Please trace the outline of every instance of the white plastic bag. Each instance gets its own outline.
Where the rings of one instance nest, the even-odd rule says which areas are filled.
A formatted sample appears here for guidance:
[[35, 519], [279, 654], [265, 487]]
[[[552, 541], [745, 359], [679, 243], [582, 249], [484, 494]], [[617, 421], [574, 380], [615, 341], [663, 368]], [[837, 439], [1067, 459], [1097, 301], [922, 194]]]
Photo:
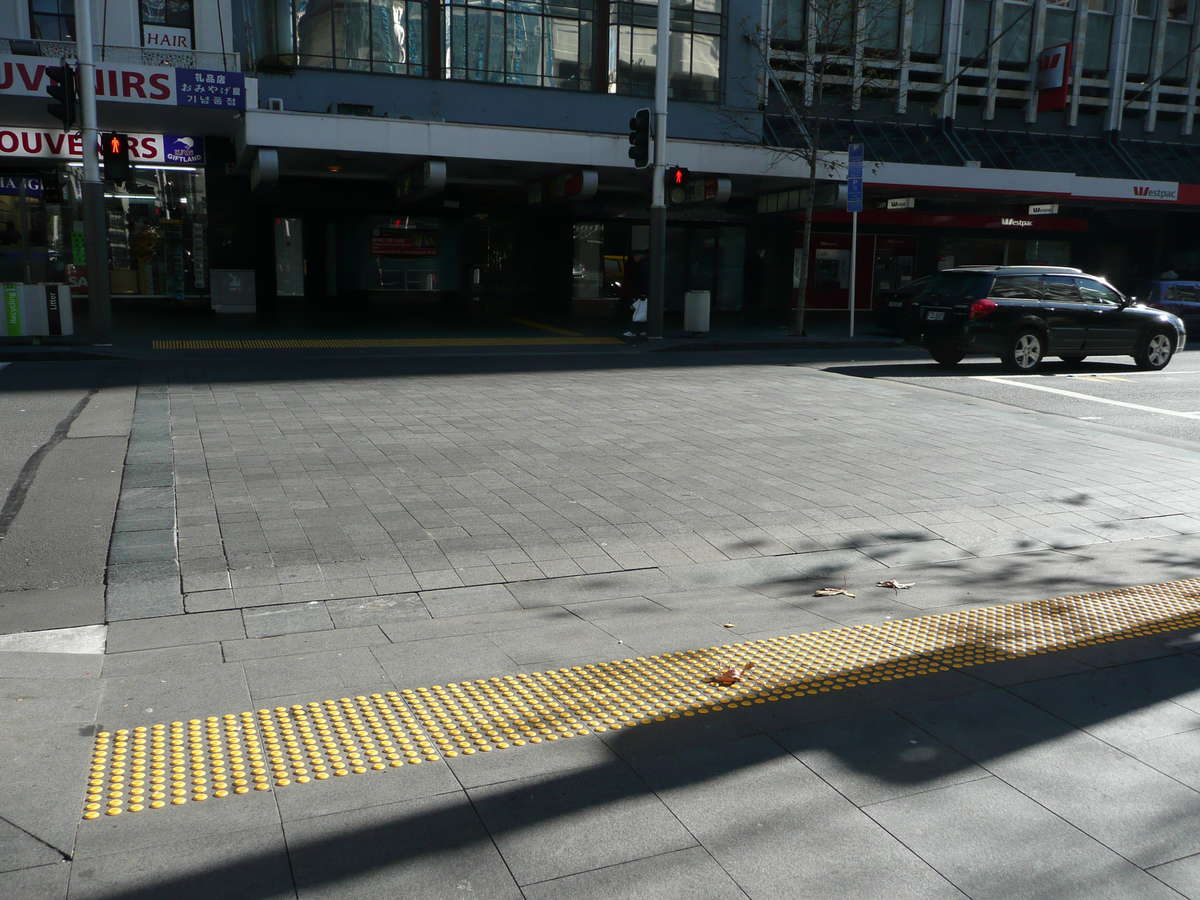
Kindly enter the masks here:
[[631, 306], [633, 314], [631, 320], [635, 323], [645, 323], [647, 320], [647, 306], [648, 302], [646, 298], [637, 298]]

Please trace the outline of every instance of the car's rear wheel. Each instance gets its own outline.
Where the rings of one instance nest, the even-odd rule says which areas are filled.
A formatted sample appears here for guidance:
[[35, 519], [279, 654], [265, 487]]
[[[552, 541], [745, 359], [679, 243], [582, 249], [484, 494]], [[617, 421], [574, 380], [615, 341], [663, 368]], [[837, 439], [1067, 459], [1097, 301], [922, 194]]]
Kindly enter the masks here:
[[1024, 328], [1019, 330], [1014, 334], [1001, 358], [1004, 366], [1007, 370], [1015, 372], [1033, 372], [1040, 363], [1045, 353], [1044, 340], [1042, 335], [1038, 330], [1031, 328]]
[[1085, 354], [1060, 354], [1060, 359], [1064, 362], [1070, 364], [1079, 364], [1087, 358]]
[[933, 359], [940, 365], [944, 367], [952, 367], [961, 361], [965, 354], [962, 348], [951, 344], [943, 344], [930, 347], [930, 353]]
[[1170, 361], [1175, 351], [1175, 342], [1173, 336], [1165, 330], [1156, 330], [1148, 333], [1142, 340], [1137, 351], [1134, 355], [1135, 362], [1140, 369], [1151, 370], [1162, 370]]

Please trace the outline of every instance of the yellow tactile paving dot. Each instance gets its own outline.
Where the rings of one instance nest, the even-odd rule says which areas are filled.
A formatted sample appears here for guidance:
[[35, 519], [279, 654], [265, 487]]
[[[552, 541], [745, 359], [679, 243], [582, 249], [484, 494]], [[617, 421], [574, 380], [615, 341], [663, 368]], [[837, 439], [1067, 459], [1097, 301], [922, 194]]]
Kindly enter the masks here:
[[[119, 815], [415, 765], [434, 760], [499, 751], [800, 697], [1200, 625], [1200, 582], [1199, 578], [756, 640], [694, 650], [321, 701], [98, 732], [96, 736], [83, 813], [85, 819]], [[755, 664], [743, 681], [727, 686], [705, 681], [728, 667]]]
[[366, 349], [444, 347], [541, 346], [611, 344], [623, 343], [619, 338], [600, 336], [591, 337], [565, 332], [561, 335], [528, 337], [424, 338], [323, 338], [207, 339], [157, 339], [150, 341], [153, 350], [284, 350], [307, 349]]

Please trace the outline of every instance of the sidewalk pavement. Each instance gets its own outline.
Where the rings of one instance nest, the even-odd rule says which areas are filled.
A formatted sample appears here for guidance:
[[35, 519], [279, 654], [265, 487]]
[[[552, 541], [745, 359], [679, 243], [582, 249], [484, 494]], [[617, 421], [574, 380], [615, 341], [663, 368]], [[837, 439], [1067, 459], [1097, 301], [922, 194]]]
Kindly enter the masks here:
[[[128, 433], [118, 490], [84, 492], [79, 519], [108, 503], [113, 527], [104, 573], [105, 625], [60, 633], [0, 619], [0, 642], [0, 861], [0, 897], [316, 896], [655, 897], [1200, 897], [1200, 673], [1197, 583], [1077, 598], [1128, 585], [1194, 578], [1200, 541], [1200, 453], [892, 383], [868, 382], [777, 363], [693, 366], [682, 355], [678, 365], [432, 374], [365, 365], [150, 366], [113, 373], [73, 421]], [[47, 462], [71, 439], [72, 423], [38, 469], [9, 533], [41, 519], [68, 524], [69, 498], [38, 494], [66, 477]], [[730, 686], [705, 681], [750, 661], [759, 671]], [[59, 604], [46, 594], [25, 607], [52, 617]], [[1117, 455], [1154, 463], [1115, 472]], [[60, 566], [42, 558], [30, 565], [50, 579]]]

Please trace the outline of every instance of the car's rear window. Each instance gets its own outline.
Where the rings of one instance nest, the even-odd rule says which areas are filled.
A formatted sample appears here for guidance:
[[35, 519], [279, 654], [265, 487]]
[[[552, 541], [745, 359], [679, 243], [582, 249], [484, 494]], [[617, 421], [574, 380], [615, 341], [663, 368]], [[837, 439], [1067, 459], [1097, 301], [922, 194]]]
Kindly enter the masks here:
[[921, 304], [965, 305], [987, 296], [993, 276], [987, 273], [957, 272], [941, 272], [930, 278], [928, 283], [916, 298]]

